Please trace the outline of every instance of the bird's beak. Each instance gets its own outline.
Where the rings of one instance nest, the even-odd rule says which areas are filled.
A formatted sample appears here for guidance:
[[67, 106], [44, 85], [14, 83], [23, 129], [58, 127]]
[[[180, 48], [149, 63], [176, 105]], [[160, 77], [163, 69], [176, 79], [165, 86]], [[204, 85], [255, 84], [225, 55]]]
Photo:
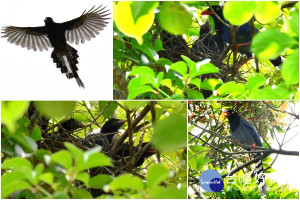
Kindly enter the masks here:
[[230, 113], [227, 111], [225, 111], [223, 112], [226, 117], [230, 116]]
[[201, 11], [201, 15], [212, 15], [214, 13], [209, 9], [206, 10], [202, 12]]

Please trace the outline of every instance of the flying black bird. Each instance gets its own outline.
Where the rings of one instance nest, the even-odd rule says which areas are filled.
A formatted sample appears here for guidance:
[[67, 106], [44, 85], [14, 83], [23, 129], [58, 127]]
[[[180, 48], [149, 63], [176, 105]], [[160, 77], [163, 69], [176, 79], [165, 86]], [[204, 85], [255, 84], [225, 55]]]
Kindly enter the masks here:
[[[232, 138], [242, 144], [243, 144], [251, 146], [254, 150], [256, 146], [262, 147], [262, 143], [259, 135], [252, 125], [248, 122], [240, 117], [237, 112], [236, 112], [232, 110], [227, 110], [229, 111], [225, 111], [225, 116], [227, 116], [229, 121]], [[259, 160], [255, 165], [255, 171], [257, 179], [257, 182], [260, 192], [262, 199], [266, 194], [266, 183], [263, 166], [261, 160]], [[245, 147], [243, 148], [249, 151], [252, 149], [249, 147]], [[257, 153], [253, 155], [256, 157], [260, 156], [260, 153]]]
[[[244, 64], [249, 60], [252, 58], [252, 53], [250, 50], [250, 45], [252, 40], [250, 23], [249, 22], [240, 26], [238, 30], [235, 35], [235, 37], [237, 45], [236, 49], [239, 53], [244, 54], [247, 56], [247, 60], [241, 64]], [[211, 15], [214, 21], [215, 25], [215, 29], [216, 31], [221, 37], [225, 42], [231, 45], [232, 41], [230, 29], [226, 26], [220, 21], [218, 19], [213, 13], [211, 9], [209, 8], [201, 13], [201, 15]], [[216, 6], [211, 6], [212, 8], [215, 12], [224, 22], [228, 23], [224, 18], [223, 13], [223, 9], [221, 6], [215, 5]], [[278, 66], [282, 64], [282, 59], [279, 55], [279, 57], [275, 59], [271, 59], [270, 61], [274, 66]], [[254, 30], [255, 34], [259, 32], [260, 31], [256, 29]]]
[[94, 9], [94, 5], [88, 12], [84, 11], [80, 17], [61, 23], [55, 23], [51, 17], [46, 17], [44, 21], [46, 26], [32, 27], [19, 27], [11, 26], [3, 27], [2, 30], [3, 37], [7, 37], [8, 42], [25, 47], [29, 50], [33, 49], [35, 51], [39, 50], [42, 51], [52, 47], [54, 48], [52, 52], [51, 57], [63, 74], [66, 74], [67, 78], [75, 78], [79, 87], [85, 87], [78, 75], [77, 70], [78, 56], [77, 51], [66, 42], [78, 44], [79, 42], [84, 43], [86, 39], [88, 41], [106, 27], [110, 14], [106, 8], [101, 6]]

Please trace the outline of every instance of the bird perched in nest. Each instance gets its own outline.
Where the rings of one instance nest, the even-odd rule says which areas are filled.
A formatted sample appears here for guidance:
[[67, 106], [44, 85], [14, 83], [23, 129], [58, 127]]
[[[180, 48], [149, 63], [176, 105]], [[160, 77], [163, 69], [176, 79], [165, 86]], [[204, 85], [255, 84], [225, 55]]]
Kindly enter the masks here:
[[[249, 60], [252, 58], [252, 53], [250, 50], [250, 45], [252, 41], [251, 28], [250, 24], [249, 22], [240, 26], [238, 30], [235, 35], [235, 39], [237, 44], [235, 51], [236, 51], [247, 56], [247, 60], [240, 64], [240, 66], [244, 64]], [[208, 15], [212, 16], [213, 20], [214, 20], [216, 33], [221, 37], [223, 41], [231, 45], [232, 44], [232, 40], [231, 33], [230, 29], [226, 26], [215, 16], [210, 8], [201, 13], [201, 15]], [[222, 7], [218, 5], [214, 5], [216, 6], [211, 6], [211, 7], [215, 12], [224, 22], [229, 23], [224, 19], [223, 12], [223, 7]], [[279, 55], [279, 57], [275, 59], [271, 59], [270, 61], [274, 66], [278, 66], [282, 64], [282, 59]], [[256, 29], [255, 28], [254, 33], [255, 34], [259, 32], [260, 31]]]
[[[137, 156], [134, 165], [135, 168], [140, 166], [144, 163], [145, 159], [146, 159], [153, 155], [157, 152], [153, 146], [147, 142], [145, 142], [141, 144], [141, 146], [138, 145], [133, 148], [134, 155], [138, 155], [136, 154], [140, 151], [139, 150], [143, 151], [141, 150], [147, 145], [148, 145], [147, 147], [137, 159]], [[129, 143], [123, 143], [120, 148], [115, 154], [123, 158], [129, 157], [130, 152], [129, 151]]]
[[[259, 135], [252, 125], [248, 122], [240, 117], [237, 112], [236, 112], [232, 110], [229, 110], [224, 112], [225, 114], [228, 118], [230, 126], [231, 134], [234, 140], [242, 144], [244, 144], [252, 147], [242, 147], [245, 149], [249, 151], [257, 146], [262, 147], [262, 143]], [[255, 171], [257, 182], [260, 192], [262, 198], [264, 198], [266, 194], [266, 183], [263, 166], [261, 159], [255, 165]], [[260, 153], [254, 153], [254, 158], [259, 156], [262, 154]]]
[[112, 118], [105, 122], [100, 131], [100, 133], [94, 134], [90, 134], [86, 136], [85, 140], [82, 141], [84, 145], [90, 148], [91, 148], [97, 145], [102, 146], [104, 149], [104, 151], [108, 152], [110, 149], [114, 135], [117, 134], [119, 130], [123, 125], [126, 121], [127, 120], [124, 120]]
[[73, 118], [70, 118], [70, 119], [62, 121], [60, 123], [58, 131], [60, 133], [66, 132], [67, 133], [72, 133], [78, 129], [80, 128], [84, 128], [86, 125], [84, 123], [80, 122]]
[[94, 8], [95, 6], [87, 12], [85, 10], [82, 15], [72, 20], [61, 23], [57, 23], [50, 17], [46, 17], [44, 21], [46, 26], [32, 27], [21, 27], [11, 26], [3, 27], [2, 30], [3, 37], [7, 37], [8, 42], [13, 43], [22, 47], [26, 47], [28, 50], [33, 49], [34, 51], [38, 50], [42, 51], [52, 47], [54, 48], [52, 52], [51, 57], [63, 74], [65, 74], [68, 79], [75, 78], [78, 85], [84, 88], [84, 85], [77, 72], [78, 57], [77, 50], [70, 46], [67, 42], [79, 44], [79, 42], [84, 43], [86, 39], [88, 41], [106, 27], [110, 14], [106, 8], [101, 6]]
[[218, 34], [212, 34], [213, 31], [210, 26], [209, 21], [208, 19], [204, 24], [200, 26], [199, 38], [193, 43], [191, 51], [202, 59], [208, 58], [215, 59], [219, 59], [214, 57], [218, 57], [222, 52], [224, 50], [225, 44], [220, 35]]

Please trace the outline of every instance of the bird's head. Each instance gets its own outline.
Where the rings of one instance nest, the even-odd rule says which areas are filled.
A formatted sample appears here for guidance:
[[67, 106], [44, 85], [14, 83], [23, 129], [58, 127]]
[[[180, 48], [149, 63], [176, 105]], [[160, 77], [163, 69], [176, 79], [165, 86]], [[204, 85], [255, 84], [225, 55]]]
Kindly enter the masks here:
[[223, 18], [222, 7], [218, 5], [214, 5], [213, 7], [212, 5], [211, 8], [209, 8], [201, 13], [201, 15], [213, 15], [213, 11], [210, 9], [212, 8], [219, 17]]
[[229, 120], [234, 119], [240, 119], [240, 117], [236, 111], [232, 110], [227, 110], [225, 111], [224, 112], [225, 115]]
[[226, 110], [223, 112], [226, 117], [228, 117], [235, 111], [231, 110]]
[[60, 122], [61, 126], [59, 127], [59, 131], [64, 131], [64, 130], [68, 132], [73, 132], [80, 128], [84, 128], [86, 126], [85, 124], [80, 122], [73, 118], [71, 118], [67, 120], [62, 120], [64, 121]]
[[46, 23], [44, 24], [49, 24], [54, 23], [53, 19], [50, 17], [46, 17], [44, 21]]
[[124, 120], [113, 118], [111, 119], [110, 119], [103, 125], [101, 129], [101, 133], [107, 133], [118, 132], [119, 130], [122, 126], [127, 120]]

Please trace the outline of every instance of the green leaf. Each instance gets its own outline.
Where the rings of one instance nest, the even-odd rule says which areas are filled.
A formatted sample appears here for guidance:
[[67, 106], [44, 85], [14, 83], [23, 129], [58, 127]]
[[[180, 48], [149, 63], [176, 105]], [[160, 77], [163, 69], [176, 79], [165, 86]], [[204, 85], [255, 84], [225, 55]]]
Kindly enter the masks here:
[[295, 9], [291, 9], [289, 14], [290, 16], [290, 17], [287, 23], [288, 25], [288, 31], [292, 34], [290, 35], [296, 34], [296, 36], [299, 36], [299, 4], [298, 2], [295, 6]]
[[187, 125], [186, 116], [184, 116], [176, 114], [172, 114], [166, 118], [162, 120], [157, 121], [157, 122], [154, 127], [154, 133], [152, 138], [152, 142], [157, 149], [162, 150], [166, 150], [173, 151], [186, 146], [186, 129]]
[[83, 151], [74, 145], [70, 143], [66, 142], [64, 144], [66, 148], [70, 151], [72, 155], [75, 160], [75, 161], [82, 157], [83, 159]]
[[69, 199], [70, 198], [67, 193], [59, 191], [57, 191], [57, 193], [56, 191], [52, 197], [54, 199]]
[[90, 177], [88, 173], [87, 172], [83, 172], [79, 174], [75, 177], [75, 180], [83, 182], [86, 187], [90, 187], [89, 183], [90, 179]]
[[278, 57], [285, 49], [290, 47], [294, 44], [294, 40], [285, 33], [278, 31], [280, 30], [274, 29], [266, 29], [268, 30], [259, 33], [255, 35], [252, 41], [251, 47], [251, 51], [260, 59], [274, 59]]
[[199, 78], [194, 78], [188, 83], [190, 84], [192, 84], [195, 85], [200, 91], [201, 87], [201, 79]]
[[158, 63], [159, 66], [163, 66], [168, 65], [170, 66], [172, 63], [169, 59], [165, 58], [159, 58]]
[[29, 105], [29, 102], [27, 101], [1, 101], [1, 123], [6, 125], [10, 132], [14, 132], [15, 130], [16, 121], [22, 117], [27, 109]]
[[148, 105], [148, 101], [119, 101], [119, 102], [123, 107], [127, 108], [127, 109], [132, 111], [138, 109], [140, 107], [146, 106], [147, 103]]
[[203, 64], [199, 62], [199, 63], [196, 64], [197, 69], [198, 68], [197, 72], [191, 74], [191, 78], [205, 74], [212, 73], [220, 73], [217, 67], [210, 63], [207, 63], [203, 65], [200, 64]]
[[113, 179], [111, 176], [103, 174], [98, 174], [100, 175], [97, 175], [91, 178], [89, 183], [91, 188], [99, 189], [103, 189], [104, 186], [109, 184]]
[[129, 92], [134, 91], [138, 88], [148, 84], [151, 84], [153, 87], [155, 83], [155, 81], [153, 77], [152, 80], [150, 78], [146, 77], [137, 77], [135, 78], [134, 78], [129, 82], [128, 87]]
[[42, 174], [44, 169], [44, 165], [41, 163], [39, 163], [35, 168], [34, 172], [32, 173], [31, 174], [33, 181], [34, 185], [37, 185], [39, 182], [40, 177]]
[[69, 114], [74, 110], [76, 103], [76, 101], [37, 101], [35, 102], [37, 106], [39, 111], [44, 115], [50, 118], [58, 118]]
[[56, 163], [60, 165], [66, 169], [68, 169], [72, 166], [73, 162], [72, 164], [72, 158], [70, 152], [65, 150], [61, 150], [51, 155], [51, 161]]
[[32, 131], [31, 138], [35, 141], [39, 141], [41, 138], [42, 137], [40, 128], [39, 127], [35, 125]]
[[187, 72], [187, 66], [185, 62], [181, 61], [177, 62], [171, 65], [170, 68], [171, 69], [177, 72], [182, 76], [184, 76]]
[[142, 45], [138, 43], [136, 42], [138, 41], [133, 40], [131, 43], [131, 45], [137, 49], [138, 49], [145, 54], [154, 61], [156, 62], [159, 58], [159, 55], [154, 50], [150, 48], [144, 43]]
[[193, 21], [192, 16], [192, 14], [185, 5], [179, 2], [171, 1], [166, 1], [161, 4], [161, 8], [158, 17], [161, 27], [168, 32], [172, 34], [177, 35], [188, 33], [189, 28], [191, 27]]
[[17, 158], [12, 158], [4, 160], [4, 161], [1, 167], [3, 168], [1, 169], [12, 169], [13, 171], [24, 172], [24, 170], [25, 168], [31, 170], [29, 171], [33, 170], [33, 166], [32, 165], [27, 159], [23, 158], [15, 157]]
[[180, 100], [184, 99], [184, 96], [183, 96], [179, 94], [175, 94], [173, 95], [172, 95], [170, 99], [175, 100]]
[[109, 104], [105, 111], [104, 111], [103, 115], [105, 119], [107, 119], [111, 117], [114, 113], [118, 106], [116, 102], [112, 101], [110, 101], [110, 104], [109, 101], [99, 101], [99, 111], [101, 112], [107, 104], [108, 102]]
[[155, 76], [154, 72], [153, 71], [150, 67], [145, 66], [142, 66], [138, 67], [132, 70], [128, 75], [129, 76], [134, 75], [138, 75], [142, 77], [146, 77], [150, 76], [154, 78]]
[[249, 99], [258, 100], [288, 100], [290, 99], [291, 91], [290, 91], [285, 87], [281, 85], [279, 85], [273, 88], [269, 86], [264, 87], [266, 88], [253, 90], [254, 91], [250, 94]]
[[86, 190], [80, 189], [82, 190], [78, 189], [74, 189], [76, 190], [72, 190], [71, 192], [73, 199], [93, 199], [92, 195]]
[[186, 199], [187, 194], [186, 193], [187, 189], [186, 185], [181, 186], [179, 189], [176, 186], [172, 185], [168, 187], [166, 187], [158, 186], [153, 188], [150, 192], [150, 198], [155, 199]]
[[209, 79], [205, 79], [202, 83], [201, 85], [201, 89], [215, 91], [213, 90], [217, 89], [217, 87], [223, 83], [222, 80], [218, 79], [210, 78]]
[[228, 82], [224, 84], [218, 88], [218, 93], [222, 96], [233, 93], [242, 94], [245, 92], [245, 85], [233, 82], [233, 81], [229, 82]]
[[133, 99], [137, 97], [137, 96], [147, 92], [154, 92], [153, 88], [147, 85], [146, 85], [133, 89], [135, 90], [130, 90], [128, 95], [128, 99]]
[[183, 58], [183, 59], [187, 64], [190, 71], [190, 73], [192, 73], [196, 71], [196, 63], [187, 57], [183, 55], [180, 56]]
[[165, 86], [169, 88], [170, 90], [172, 87], [172, 83], [171, 79], [163, 79], [160, 84]]
[[110, 183], [110, 187], [113, 192], [117, 191], [118, 190], [128, 190], [139, 191], [143, 190], [144, 186], [142, 180], [138, 177], [134, 176], [130, 174], [123, 174], [121, 175], [120, 175]]
[[108, 166], [112, 166], [112, 164], [110, 158], [105, 155], [106, 154], [100, 153], [98, 153], [100, 152], [85, 156], [85, 158], [83, 162], [79, 162], [78, 166], [75, 166], [75, 168], [79, 171], [77, 172], [81, 172], [88, 169], [96, 167]]
[[134, 22], [135, 23], [136, 23], [138, 19], [144, 15], [149, 13], [150, 12], [158, 6], [158, 2], [152, 1], [132, 1], [130, 5]]
[[31, 185], [27, 182], [23, 180], [25, 177], [23, 173], [21, 172], [8, 172], [10, 173], [5, 173], [5, 174], [1, 176], [1, 198], [3, 198], [3, 199], [7, 197], [11, 194], [19, 190], [28, 189], [32, 188], [31, 187]]
[[188, 96], [188, 99], [204, 99], [204, 97], [202, 93], [198, 91], [194, 90], [190, 91], [187, 92]]
[[159, 88], [162, 80], [163, 80], [164, 76], [164, 73], [162, 72], [160, 72], [157, 76], [156, 80], [155, 78], [156, 82], [156, 88]]
[[273, 21], [279, 16], [281, 12], [281, 8], [278, 2], [272, 1], [256, 1], [255, 4], [256, 4], [255, 11], [255, 17], [260, 23], [265, 24], [269, 23]]
[[156, 165], [151, 165], [148, 170], [146, 179], [147, 179], [150, 188], [151, 187], [152, 187], [159, 184], [167, 179], [170, 175], [169, 171], [164, 165], [160, 164], [154, 164]]
[[248, 81], [247, 86], [250, 92], [252, 92], [252, 90], [258, 88], [262, 86], [266, 83], [266, 80], [264, 76], [260, 74], [256, 73], [252, 75], [248, 78]]
[[48, 172], [44, 172], [46, 173], [41, 174], [39, 178], [40, 180], [50, 185], [53, 184], [54, 177], [52, 173]]
[[299, 50], [295, 50], [291, 55], [289, 55], [285, 61], [282, 66], [282, 76], [287, 83], [288, 87], [289, 85], [298, 84], [299, 82]]
[[153, 9], [146, 14], [143, 15], [137, 18], [136, 21], [133, 19], [131, 7], [132, 2], [128, 1], [122, 1], [118, 2], [114, 10], [114, 18], [116, 25], [120, 31], [130, 37], [136, 38], [135, 39], [139, 42], [137, 43], [142, 44], [143, 42], [142, 36], [150, 29], [153, 23], [155, 15]]
[[231, 24], [239, 26], [249, 21], [252, 17], [254, 13], [255, 6], [256, 6], [254, 1], [228, 1], [224, 6], [223, 10], [224, 18], [230, 22]]

